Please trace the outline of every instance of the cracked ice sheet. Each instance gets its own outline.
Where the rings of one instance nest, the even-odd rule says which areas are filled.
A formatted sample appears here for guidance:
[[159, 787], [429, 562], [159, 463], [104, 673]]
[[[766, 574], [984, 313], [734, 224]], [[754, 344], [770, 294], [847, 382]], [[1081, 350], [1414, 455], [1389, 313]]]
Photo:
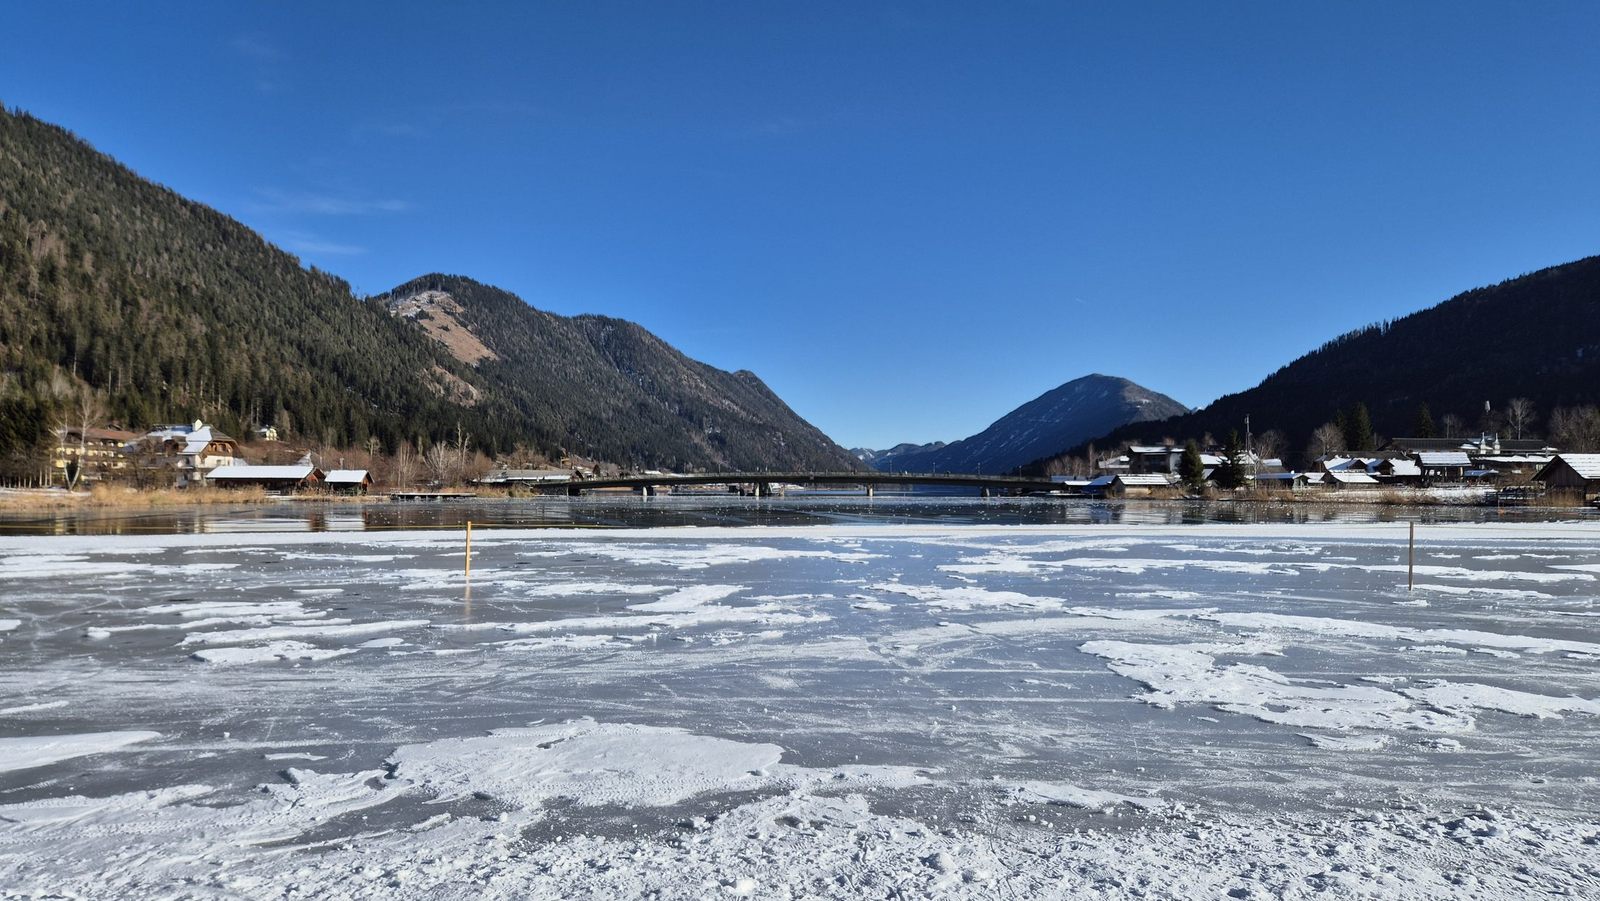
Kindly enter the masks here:
[[[864, 535], [855, 538], [879, 559], [855, 561], [803, 556], [720, 564], [709, 571], [574, 555], [515, 570], [516, 542], [488, 542], [478, 560], [505, 578], [499, 586], [473, 585], [474, 616], [459, 615], [460, 595], [423, 598], [394, 591], [390, 564], [356, 563], [338, 578], [350, 590], [342, 598], [293, 595], [307, 561], [270, 562], [225, 576], [227, 599], [273, 602], [296, 596], [313, 610], [362, 621], [425, 616], [444, 626], [495, 620], [522, 627], [586, 616], [609, 624], [592, 647], [578, 637], [530, 633], [556, 659], [455, 645], [475, 637], [432, 626], [406, 633], [408, 656], [374, 653], [233, 668], [185, 664], [166, 635], [157, 654], [139, 656], [154, 643], [132, 634], [92, 646], [80, 641], [71, 611], [103, 603], [93, 588], [48, 579], [7, 600], [7, 614], [27, 617], [26, 642], [6, 639], [16, 665], [0, 675], [0, 697], [71, 698], [71, 704], [3, 724], [14, 733], [153, 726], [170, 720], [188, 751], [162, 752], [162, 780], [116, 766], [157, 756], [146, 751], [75, 758], [69, 790], [62, 770], [31, 770], [3, 785], [7, 800], [205, 783], [224, 787], [200, 805], [238, 802], [275, 777], [259, 751], [312, 747], [354, 772], [374, 771], [394, 748], [587, 713], [757, 744], [803, 749], [795, 759], [821, 770], [852, 760], [939, 768], [930, 784], [892, 791], [945, 795], [953, 783], [1001, 775], [1001, 783], [1048, 782], [1125, 795], [1206, 801], [1208, 839], [1183, 841], [1164, 831], [1144, 837], [1166, 855], [1145, 869], [1117, 869], [1097, 855], [1061, 869], [992, 866], [974, 849], [989, 848], [1002, 862], [1030, 850], [1059, 855], [1058, 836], [1019, 834], [1011, 808], [977, 812], [981, 828], [950, 844], [935, 836], [959, 820], [880, 819], [882, 796], [866, 800], [856, 828], [915, 829], [924, 848], [892, 861], [928, 891], [1001, 894], [1001, 877], [1075, 873], [1079, 863], [1131, 878], [1223, 846], [1242, 854], [1256, 832], [1306, 830], [1366, 849], [1368, 865], [1387, 865], [1357, 825], [1403, 794], [1445, 809], [1481, 802], [1583, 814], [1597, 809], [1594, 792], [1574, 777], [1593, 770], [1592, 717], [1575, 709], [1542, 719], [1477, 705], [1461, 709], [1479, 728], [1459, 734], [1461, 753], [1417, 749], [1432, 733], [1397, 729], [1330, 737], [1385, 736], [1384, 746], [1309, 744], [1300, 727], [1259, 722], [1189, 704], [1168, 711], [1129, 700], [1139, 688], [1075, 649], [1085, 641], [1112, 638], [1183, 643], [1224, 670], [1234, 659], [1288, 644], [1266, 667], [1296, 688], [1335, 688], [1372, 673], [1399, 677], [1375, 687], [1416, 708], [1426, 703], [1405, 693], [1440, 681], [1586, 699], [1598, 694], [1592, 663], [1527, 652], [1519, 662], [1406, 653], [1406, 633], [1329, 640], [1329, 634], [1277, 624], [1208, 621], [1206, 613], [1294, 615], [1412, 630], [1503, 631], [1540, 640], [1583, 641], [1583, 623], [1540, 618], [1551, 601], [1527, 597], [1506, 611], [1489, 595], [1436, 596], [1429, 610], [1394, 610], [1393, 580], [1341, 569], [1243, 575], [1191, 568], [979, 574], [961, 587], [1065, 602], [1059, 610], [986, 603], [961, 612], [959, 628], [937, 625], [953, 612], [884, 592], [887, 610], [859, 612], [823, 597], [842, 575], [861, 585], [955, 585], [936, 569], [968, 551]], [[568, 830], [558, 843], [492, 843], [506, 858], [475, 852], [489, 836], [477, 810], [413, 833], [442, 807], [411, 817], [389, 803], [367, 810], [371, 822], [326, 825], [304, 839], [330, 867], [327, 877], [293, 877], [310, 855], [236, 856], [220, 880], [262, 876], [269, 888], [296, 883], [325, 894], [400, 893], [496, 875], [533, 898], [550, 886], [640, 886], [652, 878], [644, 864], [678, 835], [667, 821], [652, 845]], [[728, 846], [684, 866], [700, 878], [779, 878], [810, 886], [804, 870], [786, 866], [773, 819], [792, 813], [823, 868], [848, 861], [845, 826], [831, 844], [810, 837], [825, 810], [784, 794], [764, 808], [691, 807], [682, 815], [725, 816], [683, 835], [727, 838]], [[716, 644], [690, 620], [680, 621], [689, 645], [632, 630], [619, 640], [615, 623], [655, 619], [626, 606], [708, 581], [749, 586], [748, 594], [690, 608], [745, 610], [730, 603], [780, 603], [786, 615], [832, 614], [758, 643]], [[626, 540], [697, 550], [716, 540], [742, 547], [767, 543], [764, 530], [717, 537], [664, 530]], [[913, 629], [960, 638], [952, 654], [888, 655], [882, 642]], [[194, 576], [140, 572], [128, 603], [153, 604], [192, 588]], [[508, 583], [609, 582], [660, 589], [535, 596]], [[1350, 549], [1318, 539], [1330, 551], [1388, 566], [1399, 545], [1366, 539]], [[775, 836], [741, 872], [738, 825]], [[1537, 586], [1566, 605], [1583, 599], [1593, 583], [1570, 581]], [[1319, 818], [1279, 825], [1237, 813], [1315, 809]], [[1542, 866], [1539, 854], [1496, 850], [1492, 843], [1473, 849], [1511, 865]], [[1218, 538], [1195, 537], [1199, 552], [1140, 550], [1221, 559], [1232, 553]], [[602, 878], [565, 849], [586, 843], [614, 873]], [[831, 549], [797, 531], [770, 537], [784, 549]], [[454, 848], [463, 862], [453, 876], [430, 876], [428, 868]], [[856, 886], [895, 886], [893, 871], [865, 867]], [[1043, 533], [983, 532], [1015, 545], [1058, 540]], [[1496, 562], [1495, 570], [1544, 570], [1546, 559]], [[708, 891], [672, 873], [667, 895]], [[547, 862], [571, 869], [545, 883], [534, 871]], [[1310, 880], [1340, 860], [1332, 855], [1298, 877]], [[267, 892], [231, 882], [218, 895]], [[1074, 814], [1042, 804], [1030, 810], [1048, 818]], [[353, 842], [352, 853], [326, 850], [321, 841]], [[623, 822], [651, 828], [642, 806]], [[1426, 853], [1446, 854], [1458, 840], [1442, 839]], [[363, 834], [400, 829], [406, 841]], [[1432, 835], [1421, 815], [1403, 825]], [[1235, 887], [1204, 882], [1210, 898]], [[327, 548], [352, 547], [347, 536], [334, 536]], [[319, 637], [330, 648], [361, 640]], [[1163, 598], [1184, 610], [1149, 610]]]
[[[101, 798], [76, 796], [0, 807], [0, 877], [13, 891], [132, 898], [165, 896], [180, 884], [186, 892], [252, 897], [292, 894], [338, 899], [461, 896], [500, 899], [744, 896], [975, 898], [1118, 896], [1124, 886], [1138, 886], [1140, 895], [1182, 899], [1300, 896], [1419, 899], [1583, 895], [1595, 884], [1590, 825], [1481, 811], [1454, 818], [1403, 806], [1357, 822], [1286, 816], [1257, 820], [1223, 816], [1142, 819], [1129, 828], [1072, 832], [1012, 829], [1000, 834], [963, 824], [937, 829], [914, 817], [875, 812], [870, 791], [918, 786], [919, 773], [784, 768], [777, 747], [674, 731], [582, 720], [398, 748], [388, 780], [378, 770], [327, 774], [292, 768], [241, 805], [195, 784]], [[764, 778], [795, 784], [775, 795], [732, 805], [697, 805], [702, 812], [679, 827], [635, 836], [576, 831], [558, 842], [531, 845], [520, 833], [553, 797], [578, 805], [664, 806], [745, 787]], [[302, 839], [322, 824], [388, 808], [406, 796], [483, 799], [508, 810], [490, 817], [400, 811], [406, 828], [352, 834], [271, 854], [254, 850], [264, 843]], [[1013, 802], [1081, 807], [1158, 806], [1160, 801], [1061, 782], [1030, 781], [995, 786]], [[980, 802], [971, 809], [986, 816], [1005, 809]]]

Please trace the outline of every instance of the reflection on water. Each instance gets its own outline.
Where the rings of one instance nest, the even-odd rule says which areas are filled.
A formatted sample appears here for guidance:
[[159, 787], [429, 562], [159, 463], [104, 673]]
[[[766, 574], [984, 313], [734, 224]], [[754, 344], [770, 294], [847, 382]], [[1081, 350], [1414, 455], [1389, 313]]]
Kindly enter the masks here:
[[615, 528], [766, 525], [891, 524], [1177, 525], [1215, 523], [1364, 523], [1415, 520], [1421, 522], [1537, 522], [1596, 518], [1596, 511], [1569, 508], [1415, 507], [1387, 505], [1333, 505], [1180, 501], [1106, 501], [1048, 498], [991, 498], [918, 495], [865, 497], [820, 493], [761, 499], [718, 495], [570, 497], [398, 503], [371, 501], [364, 503], [295, 502], [144, 510], [93, 509], [0, 514], [0, 534], [104, 535], [284, 531], [361, 531], [463, 527], [467, 521], [488, 527]]

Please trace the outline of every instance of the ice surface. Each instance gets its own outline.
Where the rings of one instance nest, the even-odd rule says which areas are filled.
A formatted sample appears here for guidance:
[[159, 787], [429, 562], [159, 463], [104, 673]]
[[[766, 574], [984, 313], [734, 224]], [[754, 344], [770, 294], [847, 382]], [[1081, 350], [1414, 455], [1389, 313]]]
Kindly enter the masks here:
[[1020, 796], [1049, 803], [1084, 809], [1105, 809], [1125, 805], [1146, 810], [1160, 809], [1163, 805], [1159, 799], [1138, 797], [1107, 791], [1083, 788], [1072, 784], [1059, 782], [1029, 781], [1016, 784], [1013, 788]]
[[0, 538], [0, 569], [12, 569], [4, 611], [27, 629], [6, 639], [0, 682], [0, 761], [0, 824], [0, 892], [27, 896], [416, 898], [809, 897], [1505, 898], [1598, 893], [1600, 641], [1593, 635], [1600, 529], [1587, 524], [1420, 526], [1421, 558], [1448, 557], [1405, 592], [1405, 527], [1396, 525], [1014, 526], [919, 524], [559, 532], [500, 529], [475, 542], [474, 579], [462, 578], [458, 534], [392, 531]]
[[36, 768], [69, 759], [115, 751], [127, 746], [160, 738], [162, 734], [152, 731], [128, 730], [119, 731], [43, 736], [27, 736], [0, 738], [0, 773], [16, 770]]
[[241, 664], [260, 663], [281, 660], [324, 660], [355, 652], [354, 649], [336, 649], [320, 648], [304, 642], [289, 640], [277, 640], [259, 646], [208, 648], [191, 653], [191, 657], [202, 662], [217, 664]]
[[294, 640], [306, 637], [340, 638], [417, 628], [428, 625], [431, 621], [424, 619], [404, 619], [382, 622], [372, 622], [337, 625], [294, 625], [209, 632], [189, 633], [183, 640], [184, 645], [203, 644], [236, 644], [257, 641]]
[[681, 730], [598, 723], [587, 719], [547, 726], [495, 730], [486, 736], [444, 740], [398, 748], [389, 758], [395, 774], [442, 799], [461, 798], [480, 793], [520, 808], [535, 808], [556, 797], [586, 805], [668, 805], [710, 791], [757, 787], [763, 781], [753, 773], [777, 765], [784, 751], [776, 745], [743, 743], [691, 734]]

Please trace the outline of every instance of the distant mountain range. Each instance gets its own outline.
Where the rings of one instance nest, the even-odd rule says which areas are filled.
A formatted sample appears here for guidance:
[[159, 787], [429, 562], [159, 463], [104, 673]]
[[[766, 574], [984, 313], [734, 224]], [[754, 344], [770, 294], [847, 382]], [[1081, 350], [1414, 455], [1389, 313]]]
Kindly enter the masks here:
[[509, 293], [457, 276], [427, 275], [378, 298], [358, 298], [343, 280], [302, 264], [241, 223], [141, 177], [57, 126], [0, 106], [0, 466], [14, 472], [38, 456], [35, 444], [69, 398], [87, 386], [106, 404], [108, 421], [134, 426], [205, 419], [236, 435], [269, 423], [302, 439], [342, 446], [444, 440], [460, 430], [491, 455], [522, 446], [553, 456], [565, 452], [638, 467], [849, 469], [861, 464], [794, 413], [752, 373], [721, 371], [690, 359], [636, 324], [598, 316], [561, 317], [536, 310]]
[[[1367, 406], [1375, 431], [1386, 436], [1414, 436], [1422, 404], [1437, 424], [1447, 415], [1459, 418], [1468, 430], [1495, 425], [1493, 411], [1504, 410], [1511, 398], [1529, 398], [1539, 413], [1531, 431], [1544, 435], [1543, 418], [1556, 408], [1600, 403], [1600, 257], [1589, 257], [1467, 292], [1419, 312], [1340, 336], [1273, 373], [1254, 388], [1222, 398], [1194, 412], [1162, 422], [1124, 426], [1093, 437], [1102, 450], [1124, 441], [1199, 438], [1208, 432], [1220, 440], [1235, 428], [1243, 433], [1246, 414], [1257, 434], [1273, 428], [1284, 433], [1291, 451], [1305, 452], [1312, 432], [1358, 402]], [[1028, 468], [1040, 472], [1053, 460], [1084, 454], [1087, 438], [1066, 444]], [[1484, 422], [1484, 404], [1491, 406], [1490, 422]]]
[[1008, 472], [1061, 449], [1093, 438], [1127, 424], [1161, 420], [1184, 413], [1189, 409], [1173, 399], [1123, 378], [1092, 374], [1065, 383], [1011, 411], [978, 434], [947, 444], [940, 442], [924, 445], [904, 444], [882, 451], [855, 449], [858, 458], [879, 471], [982, 473], [999, 474]]

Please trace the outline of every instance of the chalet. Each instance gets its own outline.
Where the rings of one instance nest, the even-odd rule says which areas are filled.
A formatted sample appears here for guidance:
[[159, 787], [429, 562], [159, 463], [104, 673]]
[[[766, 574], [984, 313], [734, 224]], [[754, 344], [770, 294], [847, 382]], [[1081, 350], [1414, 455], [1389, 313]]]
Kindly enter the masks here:
[[149, 432], [139, 442], [150, 448], [176, 471], [177, 484], [181, 487], [191, 484], [202, 484], [210, 471], [220, 467], [229, 467], [240, 463], [238, 441], [197, 419], [192, 425], [165, 425]]
[[365, 495], [370, 489], [374, 481], [366, 469], [338, 469], [328, 471], [323, 481], [324, 486], [333, 493], [355, 495]]
[[1099, 469], [1108, 473], [1127, 472], [1131, 471], [1131, 457], [1127, 454], [1114, 457], [1102, 459], [1095, 465]]
[[1407, 455], [1428, 451], [1463, 451], [1473, 457], [1501, 454], [1519, 454], [1549, 452], [1555, 450], [1539, 439], [1503, 439], [1493, 433], [1484, 433], [1475, 438], [1393, 438], [1385, 445], [1384, 450]]
[[1381, 461], [1371, 473], [1380, 481], [1387, 484], [1420, 484], [1423, 478], [1423, 471], [1417, 462], [1408, 458], [1394, 458]]
[[125, 446], [140, 437], [135, 433], [111, 429], [68, 427], [57, 430], [52, 457], [52, 475], [63, 485], [104, 480], [115, 477], [128, 467], [128, 459], [124, 451]]
[[1375, 489], [1380, 485], [1379, 481], [1373, 476], [1361, 471], [1331, 471], [1324, 474], [1323, 483], [1332, 489], [1349, 490]]
[[1470, 478], [1465, 472], [1474, 470], [1493, 473], [1479, 478], [1499, 477], [1505, 480], [1519, 480], [1536, 472], [1553, 459], [1558, 450], [1539, 439], [1503, 439], [1493, 433], [1484, 433], [1473, 439], [1449, 438], [1395, 438], [1386, 446], [1386, 450], [1412, 457], [1425, 452], [1460, 452], [1466, 454], [1470, 462], [1464, 469], [1461, 477]]
[[1108, 493], [1114, 480], [1119, 476], [1115, 475], [1101, 475], [1089, 480], [1082, 489], [1085, 494], [1095, 496], [1103, 496]]
[[1375, 473], [1384, 461], [1382, 457], [1355, 457], [1333, 456], [1323, 458], [1320, 462], [1323, 472], [1362, 472], [1370, 475]]
[[325, 481], [325, 473], [313, 465], [302, 463], [289, 465], [228, 465], [215, 468], [206, 474], [206, 482], [217, 487], [259, 487], [270, 491], [289, 492], [317, 487]]
[[1463, 479], [1467, 470], [1473, 468], [1471, 460], [1466, 452], [1458, 450], [1454, 451], [1418, 452], [1414, 454], [1414, 459], [1422, 472], [1423, 482], [1450, 481], [1459, 481]]
[[1245, 476], [1260, 488], [1294, 491], [1302, 490], [1308, 487], [1310, 483], [1305, 473], [1289, 472], [1263, 472]]
[[1502, 481], [1513, 482], [1525, 482], [1531, 480], [1532, 476], [1551, 462], [1556, 457], [1553, 449], [1549, 452], [1527, 453], [1506, 453], [1482, 456], [1474, 459], [1474, 464], [1482, 469], [1494, 469]]
[[1160, 473], [1171, 474], [1177, 472], [1183, 451], [1182, 447], [1166, 446], [1149, 446], [1133, 445], [1128, 448], [1129, 473]]
[[1084, 476], [1060, 474], [1050, 476], [1051, 483], [1055, 486], [1054, 491], [1070, 495], [1082, 495], [1087, 493], [1092, 480]]
[[1600, 454], [1559, 454], [1533, 476], [1533, 481], [1543, 484], [1546, 490], [1578, 492], [1586, 502], [1592, 494], [1600, 493]]
[[1107, 496], [1130, 497], [1149, 496], [1172, 486], [1172, 482], [1168, 475], [1157, 473], [1119, 473], [1111, 478], [1105, 489]]

